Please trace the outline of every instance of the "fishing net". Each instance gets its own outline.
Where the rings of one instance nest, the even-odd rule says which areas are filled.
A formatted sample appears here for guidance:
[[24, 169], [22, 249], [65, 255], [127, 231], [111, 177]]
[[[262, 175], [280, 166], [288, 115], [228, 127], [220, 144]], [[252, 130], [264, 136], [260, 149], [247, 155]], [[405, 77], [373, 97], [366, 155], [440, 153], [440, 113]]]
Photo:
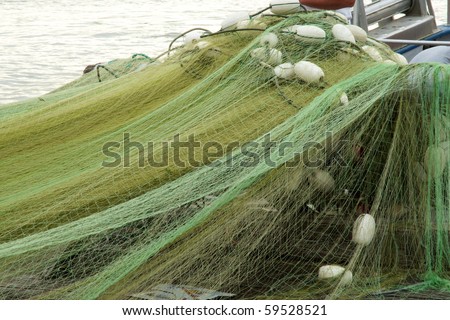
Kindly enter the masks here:
[[[401, 65], [401, 59], [387, 47], [372, 39], [347, 40], [336, 31], [346, 22], [331, 12], [312, 12], [287, 16], [267, 15], [255, 18], [236, 31], [236, 25], [217, 33], [208, 33], [155, 59], [140, 55], [95, 67], [79, 79], [39, 98], [0, 107], [0, 216], [0, 299], [132, 299], [163, 285], [208, 289], [229, 293], [240, 299], [325, 299], [450, 298], [449, 206], [450, 67], [436, 64]], [[324, 35], [298, 32], [300, 26], [314, 26], [324, 31]]]

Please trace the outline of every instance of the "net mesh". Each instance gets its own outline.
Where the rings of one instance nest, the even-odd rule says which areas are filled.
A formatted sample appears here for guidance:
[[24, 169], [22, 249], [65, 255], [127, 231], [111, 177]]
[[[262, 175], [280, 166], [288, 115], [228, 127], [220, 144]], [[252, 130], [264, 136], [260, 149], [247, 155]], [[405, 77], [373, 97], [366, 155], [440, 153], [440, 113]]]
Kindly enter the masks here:
[[[127, 299], [163, 284], [198, 287], [232, 293], [238, 298], [254, 299], [441, 298], [450, 298], [450, 196], [449, 143], [450, 67], [436, 64], [398, 65], [398, 58], [389, 48], [372, 39], [352, 43], [336, 39], [332, 26], [345, 23], [339, 17], [327, 12], [299, 13], [288, 17], [262, 16], [253, 25], [268, 27], [264, 30], [229, 30], [203, 37], [200, 42], [185, 45], [156, 61], [140, 55], [106, 64], [107, 69], [93, 70], [77, 80], [42, 97], [0, 107], [0, 218], [0, 299]], [[322, 80], [313, 82], [275, 77], [274, 67], [279, 62], [294, 63], [303, 60], [315, 63], [325, 72]], [[293, 25], [314, 25], [326, 31], [326, 40], [309, 39], [289, 31]], [[276, 50], [282, 54], [282, 61], [272, 62], [274, 51], [260, 40], [269, 34], [277, 35]], [[370, 223], [358, 229], [358, 225], [368, 214], [375, 220], [375, 233], [371, 239]]]

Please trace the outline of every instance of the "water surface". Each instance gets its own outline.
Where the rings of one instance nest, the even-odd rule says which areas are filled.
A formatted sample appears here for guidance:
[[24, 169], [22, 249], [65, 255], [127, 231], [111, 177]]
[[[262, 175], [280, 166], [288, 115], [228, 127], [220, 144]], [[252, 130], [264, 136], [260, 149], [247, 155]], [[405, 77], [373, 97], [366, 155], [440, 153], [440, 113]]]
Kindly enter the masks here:
[[[164, 51], [175, 36], [193, 27], [203, 27], [216, 31], [224, 17], [232, 12], [243, 11], [256, 11], [267, 6], [270, 0], [239, 1], [235, 0], [220, 1], [202, 0], [79, 0], [0, 0], [0, 104], [16, 101], [44, 94], [80, 76], [82, 71], [86, 65], [130, 56], [134, 53], [144, 53], [150, 56], [154, 56]], [[446, 0], [433, 0], [440, 19], [444, 21]]]

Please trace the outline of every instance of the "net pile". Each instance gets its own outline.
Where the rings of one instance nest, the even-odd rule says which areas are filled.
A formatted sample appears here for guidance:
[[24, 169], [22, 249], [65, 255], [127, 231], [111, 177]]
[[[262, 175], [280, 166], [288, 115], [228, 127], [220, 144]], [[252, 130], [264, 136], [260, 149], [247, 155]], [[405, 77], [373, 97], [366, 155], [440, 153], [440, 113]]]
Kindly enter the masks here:
[[[260, 16], [237, 31], [234, 26], [217, 34], [208, 34], [156, 60], [140, 56], [106, 65], [111, 72], [101, 71], [101, 83], [95, 70], [43, 97], [0, 107], [0, 299], [128, 299], [163, 284], [181, 285], [233, 293], [235, 298], [325, 299], [410, 297], [425, 292], [428, 298], [450, 298], [450, 193], [449, 147], [450, 135], [450, 67], [434, 64], [404, 66], [397, 55], [373, 39], [350, 39], [336, 31], [346, 22], [328, 11], [285, 16]], [[299, 32], [299, 26], [314, 26], [326, 32], [323, 39], [318, 32]], [[170, 147], [177, 139], [192, 147], [178, 149]]]

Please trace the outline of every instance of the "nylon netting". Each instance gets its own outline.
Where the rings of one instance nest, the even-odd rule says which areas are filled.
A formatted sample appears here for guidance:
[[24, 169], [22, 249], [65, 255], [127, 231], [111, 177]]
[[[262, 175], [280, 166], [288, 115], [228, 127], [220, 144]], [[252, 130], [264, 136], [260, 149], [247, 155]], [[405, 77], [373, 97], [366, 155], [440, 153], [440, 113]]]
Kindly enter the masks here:
[[[265, 30], [236, 30], [206, 35], [196, 44], [185, 45], [156, 60], [140, 56], [109, 62], [99, 81], [95, 70], [55, 91], [41, 97], [0, 107], [0, 299], [127, 299], [163, 284], [185, 285], [232, 293], [237, 298], [325, 299], [411, 297], [450, 297], [449, 204], [450, 67], [436, 64], [400, 65], [398, 56], [387, 47], [371, 38], [353, 43], [336, 39], [332, 32], [333, 25], [346, 23], [328, 11], [290, 15], [258, 17], [257, 26]], [[275, 76], [274, 66], [281, 63], [296, 63], [304, 59], [322, 68], [325, 77], [310, 83], [299, 78], [285, 79]], [[217, 153], [205, 158], [206, 148], [195, 148], [193, 153], [163, 147], [175, 137], [187, 142], [192, 135], [203, 146], [214, 142]], [[105, 165], [104, 143], [113, 142], [117, 153], [125, 152], [125, 136], [134, 143], [128, 158], [122, 157], [119, 165]], [[366, 243], [355, 241], [354, 224], [368, 215], [375, 220], [375, 234]], [[288, 26], [313, 25], [326, 31], [326, 40], [301, 38]], [[151, 154], [156, 159], [167, 159], [166, 165], [153, 165], [148, 162], [149, 141], [154, 143]], [[273, 43], [260, 42], [268, 34], [278, 40], [274, 48], [283, 56], [273, 58]], [[371, 231], [355, 229], [363, 237]], [[265, 145], [268, 136], [274, 147]]]

